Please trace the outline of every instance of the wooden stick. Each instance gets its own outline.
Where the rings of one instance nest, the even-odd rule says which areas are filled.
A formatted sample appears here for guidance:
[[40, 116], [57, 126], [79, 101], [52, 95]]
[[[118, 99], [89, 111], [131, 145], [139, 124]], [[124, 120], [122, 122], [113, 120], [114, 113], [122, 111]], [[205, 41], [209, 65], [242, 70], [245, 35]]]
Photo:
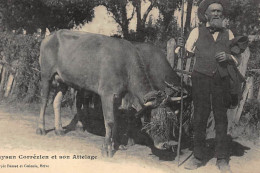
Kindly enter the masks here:
[[249, 71], [249, 72], [253, 72], [259, 74], [260, 74], [260, 69], [252, 69], [250, 70]]
[[2, 92], [4, 88], [5, 80], [6, 73], [6, 69], [7, 68], [3, 67], [3, 71], [1, 75], [0, 89], [0, 92]]
[[4, 61], [0, 60], [0, 64], [4, 66], [10, 73], [15, 73], [15, 71], [13, 67], [8, 63]]
[[248, 95], [247, 99], [250, 100], [252, 100], [254, 97], [254, 92], [253, 88], [254, 78], [252, 77], [249, 78], [250, 81], [248, 82], [249, 84], [249, 88]]
[[176, 69], [174, 70], [178, 73], [182, 73], [189, 76], [191, 75], [191, 72], [186, 71], [184, 70]]
[[[178, 145], [177, 152], [178, 164], [178, 168], [180, 165], [180, 155], [181, 141], [182, 131], [182, 127], [183, 111], [183, 72], [181, 72], [181, 106], [180, 117], [179, 134]], [[181, 11], [182, 9], [181, 16], [181, 36], [183, 39], [184, 30], [183, 25], [184, 9], [184, 0], [182, 0], [182, 4]], [[180, 55], [181, 61], [181, 70], [183, 70], [183, 48], [181, 48], [181, 57]]]
[[238, 124], [237, 123], [239, 122], [243, 109], [245, 103], [248, 95], [249, 89], [250, 88], [252, 84], [251, 81], [253, 80], [249, 79], [253, 77], [249, 77], [247, 80], [245, 88], [242, 96], [243, 98], [243, 99], [240, 103], [235, 117], [234, 118], [234, 123]]
[[241, 54], [241, 62], [238, 68], [240, 72], [244, 77], [247, 69], [248, 62], [250, 55], [250, 51], [248, 47], [247, 47], [245, 51]]
[[14, 80], [14, 75], [10, 73], [7, 81], [6, 88], [5, 92], [4, 97], [8, 97], [11, 90], [12, 85]]
[[257, 100], [260, 101], [260, 86], [259, 88], [258, 95], [257, 96]]
[[174, 38], [173, 38], [171, 39], [167, 42], [167, 59], [170, 64], [173, 69], [174, 67], [175, 54], [176, 42]]
[[[189, 70], [190, 70], [191, 62], [191, 58], [188, 58], [186, 62], [186, 64], [185, 71], [190, 73]], [[184, 81], [187, 85], [188, 79], [188, 77], [191, 75], [187, 76], [189, 75], [185, 75], [184, 77]]]

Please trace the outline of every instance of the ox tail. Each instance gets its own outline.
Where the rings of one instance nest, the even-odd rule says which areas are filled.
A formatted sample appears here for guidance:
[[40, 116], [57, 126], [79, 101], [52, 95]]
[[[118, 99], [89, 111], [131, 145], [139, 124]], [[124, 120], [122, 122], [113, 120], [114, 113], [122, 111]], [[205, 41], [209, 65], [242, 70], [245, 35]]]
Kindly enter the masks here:
[[[56, 34], [56, 32], [54, 32], [52, 33], [48, 36], [43, 39], [40, 46], [40, 52], [39, 61], [40, 67], [42, 66], [42, 62], [45, 57], [45, 54], [49, 52], [50, 53], [53, 48], [53, 51], [56, 51], [58, 50], [54, 48], [58, 48], [59, 45], [58, 42]], [[55, 52], [57, 53], [59, 52]]]
[[41, 75], [42, 79], [45, 78], [45, 80], [51, 80], [56, 71], [56, 66], [58, 57], [59, 45], [56, 32], [47, 37], [41, 42], [40, 50], [39, 65], [40, 63]]

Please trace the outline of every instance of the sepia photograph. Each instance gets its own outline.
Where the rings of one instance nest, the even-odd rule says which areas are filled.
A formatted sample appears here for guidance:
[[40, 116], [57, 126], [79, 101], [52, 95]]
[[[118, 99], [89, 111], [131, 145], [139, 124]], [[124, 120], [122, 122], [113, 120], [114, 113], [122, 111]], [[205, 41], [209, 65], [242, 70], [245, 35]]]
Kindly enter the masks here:
[[101, 173], [105, 172], [120, 173], [124, 172], [151, 173], [260, 173], [260, 6], [260, 0], [0, 0], [0, 173]]

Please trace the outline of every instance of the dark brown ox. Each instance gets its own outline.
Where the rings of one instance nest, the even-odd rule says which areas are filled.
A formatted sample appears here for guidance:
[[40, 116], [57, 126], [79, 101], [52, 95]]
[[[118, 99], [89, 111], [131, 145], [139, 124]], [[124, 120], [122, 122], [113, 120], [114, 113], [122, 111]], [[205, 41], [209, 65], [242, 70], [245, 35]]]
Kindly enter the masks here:
[[[159, 48], [153, 45], [145, 43], [141, 43], [133, 42], [134, 45], [143, 56], [143, 62], [146, 68], [146, 70], [150, 77], [150, 80], [155, 89], [163, 91], [169, 90], [169, 92], [172, 92], [167, 86], [166, 82], [178, 87], [180, 84], [180, 78], [177, 74], [171, 67], [168, 61], [167, 61], [165, 53]], [[82, 113], [81, 108], [82, 110], [82, 104], [87, 110], [88, 104], [87, 106], [83, 104], [83, 100], [88, 103], [92, 93], [87, 93], [87, 97], [83, 98], [85, 93], [81, 89], [77, 94], [76, 102], [77, 112], [76, 116], [74, 117], [69, 126], [70, 129], [74, 129], [78, 121], [82, 119]], [[121, 109], [125, 109], [127, 110], [134, 104], [138, 112], [141, 107], [142, 106], [138, 104], [138, 100], [129, 93], [123, 98], [122, 104], [120, 107]], [[165, 149], [162, 147], [171, 145], [172, 141], [167, 141], [164, 139], [158, 137], [154, 137], [154, 135], [150, 133], [150, 135], [153, 140], [155, 147], [159, 149]], [[178, 110], [180, 106], [175, 104], [171, 107], [173, 111]], [[150, 118], [153, 122], [155, 114], [150, 114]], [[80, 123], [77, 125], [82, 126], [82, 124]], [[175, 97], [174, 99], [180, 99]]]
[[42, 135], [46, 133], [45, 128], [45, 120], [44, 116], [51, 84], [54, 78], [65, 86], [58, 94], [54, 101], [55, 125], [55, 130], [57, 134], [63, 133], [60, 117], [60, 105], [62, 96], [66, 91], [67, 84], [75, 88], [79, 88], [97, 93], [101, 98], [106, 133], [103, 147], [104, 155], [112, 157], [112, 141], [115, 128], [115, 121], [114, 110], [119, 102], [126, 92], [130, 93], [139, 100], [140, 104], [146, 107], [156, 107], [162, 102], [165, 97], [162, 93], [154, 88], [150, 78], [147, 73], [143, 58], [139, 51], [129, 42], [125, 40], [113, 38], [107, 36], [82, 32], [76, 32], [65, 30], [61, 30], [42, 40], [40, 55], [41, 76], [42, 84], [42, 103], [38, 125], [37, 133]]

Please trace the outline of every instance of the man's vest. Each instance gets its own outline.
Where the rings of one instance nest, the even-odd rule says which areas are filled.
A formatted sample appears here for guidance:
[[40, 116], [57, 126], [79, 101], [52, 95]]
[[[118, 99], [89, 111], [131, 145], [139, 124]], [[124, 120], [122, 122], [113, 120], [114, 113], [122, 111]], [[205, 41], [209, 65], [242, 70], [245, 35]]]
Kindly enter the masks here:
[[217, 70], [217, 62], [215, 58], [216, 53], [221, 52], [225, 52], [230, 54], [229, 41], [229, 34], [227, 29], [225, 29], [219, 33], [217, 38], [216, 41], [214, 39], [212, 35], [209, 31], [205, 26], [200, 26], [199, 29], [199, 35], [195, 45], [196, 46], [195, 51], [196, 62], [193, 70], [212, 77]]

